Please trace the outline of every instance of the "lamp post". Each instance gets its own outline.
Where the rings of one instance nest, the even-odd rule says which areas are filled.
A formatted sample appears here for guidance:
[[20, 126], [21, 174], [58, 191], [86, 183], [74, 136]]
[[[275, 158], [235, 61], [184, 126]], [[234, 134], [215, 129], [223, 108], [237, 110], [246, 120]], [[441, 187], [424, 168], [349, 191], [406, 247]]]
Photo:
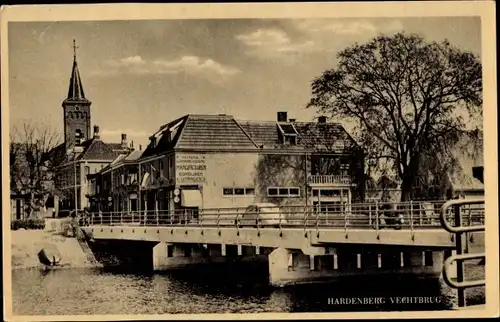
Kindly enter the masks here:
[[[76, 217], [78, 213], [77, 200], [78, 202], [77, 193], [77, 173], [76, 160], [74, 163], [74, 193], [75, 211], [75, 215]], [[76, 152], [74, 155], [74, 158], [76, 158]]]

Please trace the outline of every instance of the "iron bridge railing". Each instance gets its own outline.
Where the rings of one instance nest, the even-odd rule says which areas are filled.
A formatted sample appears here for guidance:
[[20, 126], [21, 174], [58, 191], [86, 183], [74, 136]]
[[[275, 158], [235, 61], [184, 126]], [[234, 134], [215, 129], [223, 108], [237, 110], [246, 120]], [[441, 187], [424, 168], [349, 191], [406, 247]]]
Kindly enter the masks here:
[[[443, 268], [443, 278], [447, 285], [458, 290], [458, 307], [466, 307], [465, 289], [473, 287], [485, 286], [485, 279], [464, 281], [464, 261], [476, 259], [485, 259], [486, 254], [484, 252], [478, 253], [468, 253], [469, 248], [468, 246], [469, 240], [466, 235], [468, 232], [484, 232], [485, 228], [483, 219], [477, 226], [466, 219], [471, 217], [471, 212], [482, 211], [484, 214], [484, 199], [468, 199], [464, 200], [452, 200], [447, 202], [442, 206], [440, 220], [443, 227], [449, 232], [455, 234], [455, 246], [456, 254], [449, 257], [445, 260]], [[454, 262], [456, 262], [457, 277], [455, 281], [451, 277], [450, 270]], [[451, 224], [448, 219], [450, 213], [453, 213], [454, 225]]]
[[[275, 228], [279, 229], [296, 228], [340, 228], [345, 230], [352, 229], [374, 229], [378, 231], [385, 229], [404, 229], [412, 232], [418, 229], [441, 229], [440, 209], [445, 201], [435, 201], [423, 202], [409, 201], [411, 202], [387, 203], [361, 203], [337, 205], [301, 206], [262, 207], [255, 211], [250, 211], [246, 208], [233, 208], [187, 209], [171, 211], [155, 210], [142, 211], [138, 212], [128, 211], [91, 213], [79, 219], [82, 225], [166, 226], [207, 227], [216, 227], [220, 229], [251, 227], [259, 229], [264, 228]], [[484, 223], [484, 210], [477, 208], [462, 219], [470, 224]], [[446, 213], [446, 221], [450, 220], [452, 214]]]

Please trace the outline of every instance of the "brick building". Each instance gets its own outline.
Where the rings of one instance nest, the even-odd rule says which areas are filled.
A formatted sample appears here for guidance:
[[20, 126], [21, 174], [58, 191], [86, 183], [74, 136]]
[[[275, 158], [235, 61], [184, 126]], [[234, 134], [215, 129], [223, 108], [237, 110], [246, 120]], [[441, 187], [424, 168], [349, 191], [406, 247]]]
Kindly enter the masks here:
[[107, 143], [102, 141], [99, 134], [99, 127], [95, 124], [93, 134], [91, 130], [91, 102], [85, 95], [75, 53], [74, 55], [68, 93], [62, 103], [64, 124], [64, 142], [54, 148], [50, 154], [50, 158], [57, 166], [54, 178], [54, 184], [55, 190], [54, 195], [56, 212], [62, 214], [75, 209], [82, 209], [89, 206], [87, 195], [90, 184], [87, 179], [87, 175], [98, 172], [109, 164], [120, 155], [129, 153], [133, 148], [127, 144], [126, 134], [122, 134], [121, 143]]
[[316, 122], [299, 122], [287, 118], [287, 112], [279, 112], [276, 121], [268, 122], [239, 121], [228, 115], [187, 115], [164, 125], [150, 137], [150, 143], [142, 153], [118, 158], [109, 167], [90, 177], [100, 192], [95, 191], [101, 201], [100, 209], [127, 210], [137, 206], [141, 210], [155, 210], [164, 211], [184, 209], [243, 207], [255, 202], [272, 202], [279, 205], [316, 205], [333, 208], [364, 198], [363, 153], [340, 124], [327, 122], [323, 116]]

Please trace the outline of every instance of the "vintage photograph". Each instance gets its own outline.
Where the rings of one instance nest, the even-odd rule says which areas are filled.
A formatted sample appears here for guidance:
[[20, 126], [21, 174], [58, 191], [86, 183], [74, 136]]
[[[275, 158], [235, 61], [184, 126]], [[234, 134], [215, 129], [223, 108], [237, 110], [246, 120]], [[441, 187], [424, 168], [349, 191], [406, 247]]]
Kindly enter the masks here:
[[[496, 298], [486, 297], [486, 213], [499, 218], [485, 201], [485, 158], [496, 158], [496, 148], [485, 147], [485, 138], [496, 136], [496, 123], [485, 130], [485, 121], [497, 107], [485, 104], [486, 90], [491, 96], [495, 87], [485, 84], [484, 42], [495, 43], [494, 38], [484, 39], [486, 23], [480, 14], [422, 16], [321, 16], [231, 17], [215, 16], [119, 19], [79, 18], [71, 19], [21, 19], [2, 23], [2, 78], [3, 168], [4, 232], [9, 238], [4, 245], [4, 275], [10, 278], [3, 295], [9, 298], [11, 317], [29, 317], [70, 316], [172, 315], [224, 314], [378, 312], [460, 312], [483, 309]], [[496, 169], [488, 168], [486, 176], [496, 184]], [[494, 221], [487, 234], [499, 235]], [[491, 264], [498, 259], [498, 252], [491, 254]]]

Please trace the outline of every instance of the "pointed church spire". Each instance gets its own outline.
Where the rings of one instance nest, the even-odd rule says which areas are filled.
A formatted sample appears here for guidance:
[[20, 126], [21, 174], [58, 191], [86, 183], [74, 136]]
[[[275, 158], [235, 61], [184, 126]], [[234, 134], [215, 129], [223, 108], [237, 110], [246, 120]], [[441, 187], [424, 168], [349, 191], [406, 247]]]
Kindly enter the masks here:
[[86, 101], [86, 100], [79, 72], [76, 57], [76, 50], [77, 48], [75, 39], [73, 39], [73, 49], [74, 57], [70, 82], [67, 100], [81, 100]]

